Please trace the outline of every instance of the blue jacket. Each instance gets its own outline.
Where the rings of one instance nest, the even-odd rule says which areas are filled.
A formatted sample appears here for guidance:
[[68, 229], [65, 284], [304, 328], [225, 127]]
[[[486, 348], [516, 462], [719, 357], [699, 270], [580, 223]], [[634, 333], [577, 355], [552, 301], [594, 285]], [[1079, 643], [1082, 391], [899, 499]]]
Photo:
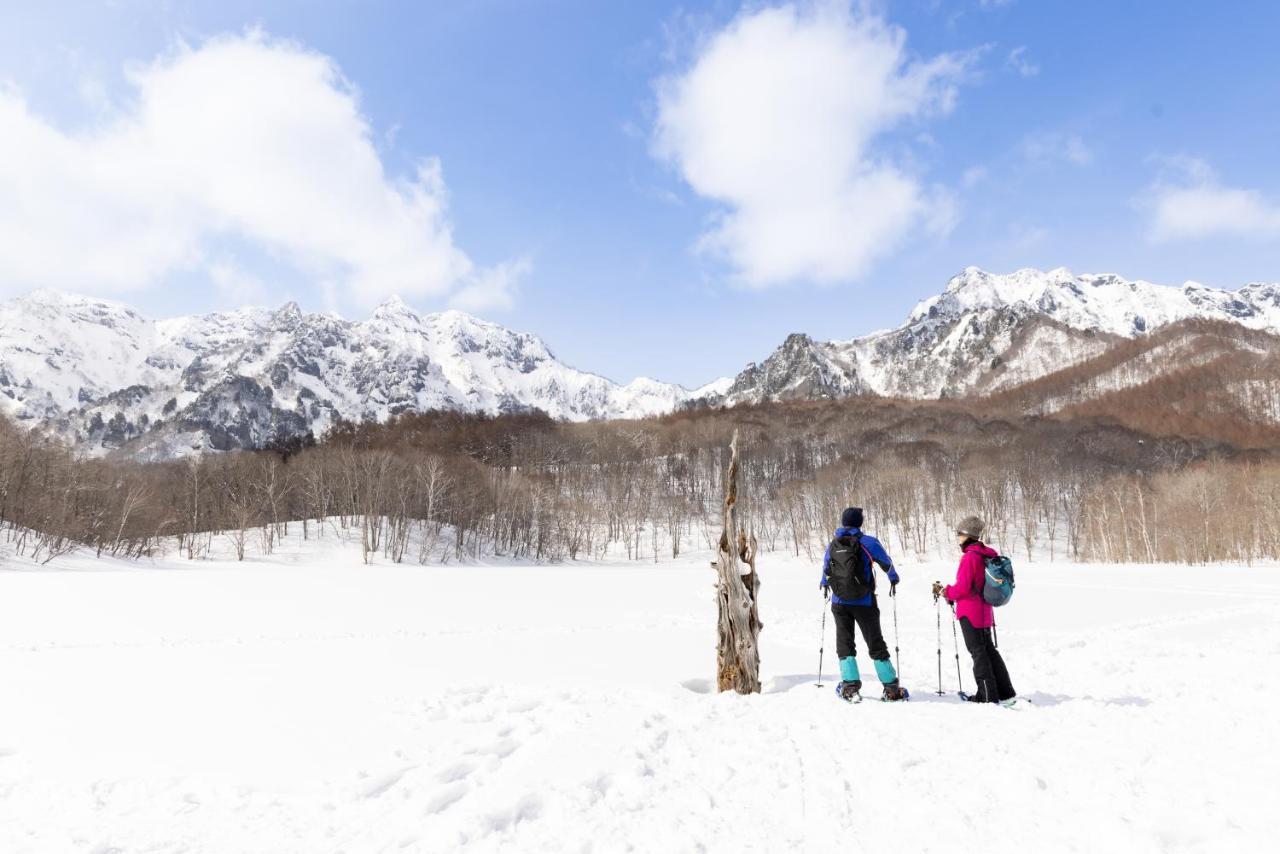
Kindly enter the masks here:
[[[861, 542], [875, 563], [880, 565], [887, 574], [891, 583], [897, 583], [899, 578], [892, 561], [880, 542], [873, 536], [862, 534]], [[867, 570], [871, 592], [859, 599], [847, 600], [841, 598], [832, 592], [831, 600], [834, 604], [864, 606], [873, 604], [874, 598], [875, 579], [873, 567], [869, 565]], [[830, 562], [830, 544], [824, 554], [821, 582], [822, 587], [828, 587], [828, 573]], [[833, 539], [860, 533], [860, 529], [840, 527], [835, 530]]]

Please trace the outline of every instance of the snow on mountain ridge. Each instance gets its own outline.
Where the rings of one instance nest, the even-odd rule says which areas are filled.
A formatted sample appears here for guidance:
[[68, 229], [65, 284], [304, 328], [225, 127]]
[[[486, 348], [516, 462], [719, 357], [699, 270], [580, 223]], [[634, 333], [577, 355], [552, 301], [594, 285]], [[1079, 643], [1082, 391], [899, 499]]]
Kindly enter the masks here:
[[1255, 282], [1229, 292], [1190, 282], [1178, 288], [1107, 274], [1075, 274], [1065, 268], [994, 274], [971, 266], [950, 280], [942, 293], [918, 303], [902, 326], [841, 341], [819, 341], [794, 333], [765, 360], [694, 390], [641, 377], [623, 385], [561, 363], [538, 335], [510, 330], [456, 310], [420, 314], [397, 297], [380, 304], [366, 320], [346, 320], [332, 313], [304, 313], [296, 303], [150, 321], [121, 303], [41, 290], [0, 304], [0, 410], [25, 424], [44, 426], [97, 454], [125, 446], [140, 456], [167, 457], [196, 450], [259, 446], [278, 438], [321, 432], [337, 420], [383, 420], [399, 413], [443, 408], [494, 414], [538, 409], [562, 419], [640, 418], [667, 413], [691, 402], [718, 404], [868, 394], [913, 398], [982, 394], [1009, 388], [1091, 358], [1119, 342], [1181, 320], [1204, 318], [1280, 333], [1280, 284]]
[[912, 398], [932, 398], [988, 392], [1020, 383], [1097, 355], [1112, 342], [1145, 334], [1170, 323], [1191, 319], [1224, 320], [1252, 328], [1280, 333], [1280, 284], [1253, 283], [1231, 292], [1189, 282], [1180, 288], [1127, 280], [1115, 274], [1075, 274], [1063, 266], [1046, 272], [1026, 267], [1008, 274], [995, 274], [970, 266], [949, 281], [943, 292], [919, 302], [901, 327], [844, 340], [816, 342], [803, 335], [790, 335], [764, 363], [748, 365], [724, 393], [710, 401], [729, 403], [866, 393]]
[[[1252, 328], [1280, 330], [1280, 285], [1253, 283], [1231, 292], [1189, 281], [1179, 288], [1138, 280], [1127, 280], [1115, 274], [1075, 274], [1063, 266], [1046, 272], [1027, 267], [1001, 276], [970, 266], [949, 281], [944, 293], [921, 302], [911, 313], [908, 323], [921, 322], [940, 313], [951, 318], [968, 311], [993, 310], [1019, 306], [1034, 307], [1040, 314], [1074, 328], [1092, 330], [1129, 337], [1169, 323], [1197, 317], [1218, 318], [1225, 316]], [[1267, 311], [1260, 296], [1276, 295], [1276, 311]]]
[[366, 321], [349, 321], [331, 314], [305, 313], [293, 302], [274, 309], [257, 307], [153, 321], [118, 303], [45, 291], [0, 304], [0, 406], [20, 422], [47, 426], [93, 452], [104, 452], [130, 442], [150, 448], [144, 456], [166, 456], [195, 449], [257, 446], [277, 436], [322, 431], [337, 420], [383, 419], [401, 412], [445, 408], [494, 414], [535, 409], [569, 420], [647, 416], [675, 409], [695, 392], [642, 377], [625, 385], [561, 364], [539, 336], [514, 331], [456, 310], [421, 314], [394, 296], [377, 307]]

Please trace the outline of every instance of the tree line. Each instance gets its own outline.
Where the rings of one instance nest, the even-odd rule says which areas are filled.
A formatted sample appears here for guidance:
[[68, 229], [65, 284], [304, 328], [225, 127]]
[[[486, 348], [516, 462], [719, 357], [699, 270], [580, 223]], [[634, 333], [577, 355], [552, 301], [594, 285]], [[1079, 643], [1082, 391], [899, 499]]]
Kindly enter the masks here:
[[970, 404], [853, 398], [690, 411], [642, 421], [563, 423], [534, 412], [493, 417], [444, 412], [401, 415], [385, 423], [339, 424], [319, 441], [155, 463], [83, 458], [53, 438], [0, 421], [0, 519], [17, 552], [44, 562], [78, 546], [118, 557], [141, 558], [176, 548], [189, 559], [201, 559], [219, 541], [235, 554], [269, 553], [292, 531], [308, 538], [340, 534], [359, 542], [366, 559], [429, 563], [495, 556], [554, 562], [617, 555], [647, 562], [672, 558], [689, 548], [716, 549], [730, 436], [738, 429], [743, 492], [737, 524], [766, 552], [783, 550], [818, 560], [844, 505], [866, 507], [870, 528], [901, 554], [946, 554], [954, 518], [973, 512], [990, 521], [992, 542], [1010, 555], [1083, 561], [1251, 561], [1280, 558], [1280, 460], [1272, 450], [1242, 447], [1210, 438], [1144, 434], [1105, 418], [1023, 417]]

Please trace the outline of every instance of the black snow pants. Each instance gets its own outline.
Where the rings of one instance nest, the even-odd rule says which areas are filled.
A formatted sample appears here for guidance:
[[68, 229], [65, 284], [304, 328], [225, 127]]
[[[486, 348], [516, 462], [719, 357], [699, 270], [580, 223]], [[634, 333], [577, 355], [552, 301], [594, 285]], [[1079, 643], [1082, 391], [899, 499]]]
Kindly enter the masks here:
[[975, 681], [977, 685], [976, 695], [989, 702], [1011, 699], [1016, 696], [1006, 667], [1001, 655], [995, 645], [991, 628], [980, 629], [973, 627], [968, 617], [963, 617], [959, 620], [966, 648], [972, 657]]
[[867, 645], [870, 658], [874, 660], [888, 660], [890, 656], [888, 648], [883, 636], [880, 623], [880, 612], [874, 595], [870, 605], [856, 605], [832, 604], [831, 608], [836, 628], [837, 652], [840, 659], [856, 655], [855, 625], [860, 629]]

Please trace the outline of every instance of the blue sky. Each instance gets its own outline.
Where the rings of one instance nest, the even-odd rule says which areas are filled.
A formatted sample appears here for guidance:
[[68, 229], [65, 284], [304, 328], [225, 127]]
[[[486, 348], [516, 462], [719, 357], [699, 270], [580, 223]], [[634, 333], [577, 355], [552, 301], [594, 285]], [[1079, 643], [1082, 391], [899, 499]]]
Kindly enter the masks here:
[[865, 4], [628, 3], [483, 0], [423, 3], [196, 3], [119, 0], [109, 3], [0, 4], [0, 293], [47, 285], [119, 298], [155, 315], [291, 300], [357, 317], [392, 291], [427, 311], [454, 305], [544, 338], [563, 360], [623, 381], [642, 374], [695, 386], [764, 356], [791, 331], [842, 339], [893, 325], [967, 264], [994, 270], [1065, 266], [1175, 284], [1191, 279], [1227, 288], [1280, 275], [1280, 60], [1278, 4], [914, 0]]

